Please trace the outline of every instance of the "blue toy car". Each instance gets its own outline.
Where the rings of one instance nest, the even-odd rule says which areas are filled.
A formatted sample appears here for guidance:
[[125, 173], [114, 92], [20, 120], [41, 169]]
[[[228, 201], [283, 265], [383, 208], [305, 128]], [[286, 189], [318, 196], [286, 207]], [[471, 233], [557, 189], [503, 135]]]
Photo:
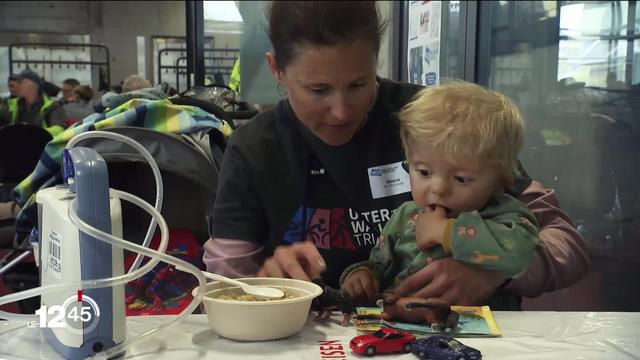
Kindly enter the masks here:
[[436, 360], [458, 360], [462, 359], [467, 360], [480, 360], [482, 357], [481, 352], [476, 349], [466, 346], [455, 339], [447, 336], [437, 335], [417, 340], [412, 342], [410, 351], [419, 358], [423, 360], [429, 359]]

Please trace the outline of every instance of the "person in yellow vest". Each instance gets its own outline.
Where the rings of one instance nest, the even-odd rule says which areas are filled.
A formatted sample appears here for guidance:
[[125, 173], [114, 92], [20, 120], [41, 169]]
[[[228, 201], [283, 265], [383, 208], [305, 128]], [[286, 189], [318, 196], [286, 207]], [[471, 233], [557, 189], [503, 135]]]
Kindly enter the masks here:
[[55, 136], [64, 130], [66, 121], [64, 111], [58, 103], [48, 97], [42, 90], [44, 83], [38, 74], [30, 70], [25, 70], [18, 75], [17, 97], [7, 100], [6, 108], [2, 110], [6, 113], [0, 116], [0, 126], [8, 124], [29, 124], [43, 127], [53, 136]]
[[1, 100], [5, 102], [9, 99], [17, 96], [16, 93], [18, 85], [18, 76], [13, 74], [8, 77], [7, 84], [9, 92], [8, 96], [5, 97]]
[[229, 86], [230, 88], [240, 94], [240, 58], [238, 57], [234, 63], [230, 77]]

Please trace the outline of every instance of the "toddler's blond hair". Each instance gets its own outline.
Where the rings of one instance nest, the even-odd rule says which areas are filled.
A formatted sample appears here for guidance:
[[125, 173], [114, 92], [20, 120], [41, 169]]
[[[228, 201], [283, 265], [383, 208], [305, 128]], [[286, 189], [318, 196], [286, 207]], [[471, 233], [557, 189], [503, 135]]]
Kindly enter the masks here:
[[454, 81], [449, 83], [421, 90], [399, 113], [401, 140], [407, 154], [410, 145], [426, 146], [436, 148], [442, 148], [447, 156], [454, 160], [482, 157], [495, 165], [504, 186], [510, 187], [513, 183], [513, 174], [518, 165], [517, 156], [522, 146], [524, 122], [520, 112], [514, 102], [504, 95], [475, 84], [461, 81]]

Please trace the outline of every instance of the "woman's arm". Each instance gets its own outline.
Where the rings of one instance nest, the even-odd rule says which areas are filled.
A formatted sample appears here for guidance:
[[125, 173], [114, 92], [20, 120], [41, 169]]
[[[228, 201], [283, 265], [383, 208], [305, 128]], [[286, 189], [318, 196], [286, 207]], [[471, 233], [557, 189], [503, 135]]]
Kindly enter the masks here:
[[231, 277], [254, 276], [264, 261], [263, 252], [263, 244], [260, 240], [267, 236], [267, 226], [264, 221], [266, 217], [253, 182], [253, 175], [250, 164], [237, 145], [238, 136], [237, 132], [231, 139], [224, 154], [221, 170], [219, 175], [215, 201], [212, 215], [208, 218], [210, 238], [204, 245], [203, 261], [208, 271]]
[[540, 225], [539, 243], [528, 271], [520, 278], [512, 280], [504, 289], [514, 294], [530, 297], [536, 297], [546, 292], [558, 290], [569, 286], [578, 281], [588, 273], [590, 266], [590, 254], [587, 244], [576, 230], [568, 216], [560, 208], [554, 190], [544, 188], [539, 182], [533, 181], [518, 199], [524, 202], [536, 217]]
[[206, 267], [207, 271], [233, 278], [255, 276], [264, 261], [263, 254], [263, 248], [261, 245], [251, 241], [228, 239], [210, 238], [204, 245], [204, 250], [203, 261]]
[[263, 246], [251, 241], [228, 239], [210, 238], [204, 245], [203, 261], [208, 271], [232, 278], [257, 276], [266, 277], [286, 277], [311, 281], [310, 280], [320, 275], [327, 268], [324, 261], [313, 243], [309, 241], [298, 242], [291, 245], [278, 246], [273, 255], [265, 260]]

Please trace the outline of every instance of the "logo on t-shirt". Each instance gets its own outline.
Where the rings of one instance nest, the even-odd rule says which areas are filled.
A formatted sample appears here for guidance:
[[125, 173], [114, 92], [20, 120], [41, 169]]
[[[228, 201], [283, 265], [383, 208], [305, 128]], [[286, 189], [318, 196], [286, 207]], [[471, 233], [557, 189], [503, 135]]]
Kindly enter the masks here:
[[[330, 209], [318, 208], [305, 208], [300, 207], [289, 222], [283, 236], [284, 241], [290, 243], [306, 240], [313, 241], [316, 247], [323, 249], [340, 249], [355, 250], [373, 247], [377, 241], [377, 237], [393, 212], [387, 209], [379, 209], [361, 213], [352, 209], [334, 208]], [[370, 228], [375, 226], [375, 230]]]

